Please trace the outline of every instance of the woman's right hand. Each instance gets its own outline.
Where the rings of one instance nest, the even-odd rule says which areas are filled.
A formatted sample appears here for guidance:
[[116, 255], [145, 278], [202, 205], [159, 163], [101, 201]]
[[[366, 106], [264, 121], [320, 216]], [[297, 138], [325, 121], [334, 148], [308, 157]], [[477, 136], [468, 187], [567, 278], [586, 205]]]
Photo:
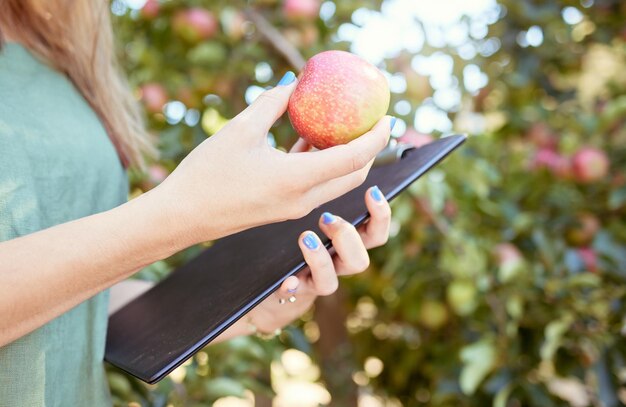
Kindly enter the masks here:
[[219, 131], [195, 148], [166, 180], [153, 191], [169, 212], [169, 218], [186, 228], [186, 238], [190, 244], [214, 239], [263, 224], [302, 217], [320, 205], [337, 197], [361, 184], [365, 179], [377, 153], [385, 147], [389, 138], [391, 117], [385, 116], [370, 131], [347, 144], [312, 152], [285, 153], [270, 146], [267, 141], [267, 134], [274, 123], [286, 110], [289, 98], [298, 82], [292, 73], [288, 73], [275, 88], [265, 92], [253, 103]]

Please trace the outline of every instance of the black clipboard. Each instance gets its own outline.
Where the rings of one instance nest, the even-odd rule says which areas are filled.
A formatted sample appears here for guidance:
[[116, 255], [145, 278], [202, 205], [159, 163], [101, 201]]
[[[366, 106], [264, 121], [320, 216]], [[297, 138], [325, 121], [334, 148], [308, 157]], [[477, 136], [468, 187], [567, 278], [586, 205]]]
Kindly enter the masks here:
[[339, 215], [356, 226], [366, 221], [368, 214], [364, 202], [364, 195], [367, 188], [377, 184], [388, 200], [391, 200], [465, 141], [465, 136], [453, 134], [416, 149], [393, 149], [386, 156], [389, 162], [372, 168], [366, 180], [361, 186], [318, 208], [303, 218], [253, 228], [221, 239], [194, 259], [178, 269], [161, 282], [110, 316], [107, 336], [105, 360], [147, 383], [156, 383], [201, 349], [278, 288], [285, 279], [306, 267], [297, 242], [298, 237], [304, 230], [314, 230], [328, 248], [332, 244], [319, 229], [317, 225], [322, 212], [327, 211]]

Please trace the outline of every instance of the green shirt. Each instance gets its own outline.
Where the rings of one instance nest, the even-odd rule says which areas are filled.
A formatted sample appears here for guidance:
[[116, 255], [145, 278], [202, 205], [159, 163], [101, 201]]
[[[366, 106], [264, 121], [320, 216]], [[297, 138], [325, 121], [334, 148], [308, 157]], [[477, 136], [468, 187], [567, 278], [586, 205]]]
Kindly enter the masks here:
[[[98, 117], [67, 78], [39, 61], [20, 45], [7, 43], [0, 51], [0, 241], [5, 241], [118, 206], [127, 199], [128, 188], [126, 175]], [[103, 363], [107, 318], [108, 292], [102, 292], [29, 334], [0, 348], [0, 407], [48, 406], [102, 406], [111, 404]], [[10, 268], [11, 264], [1, 264], [0, 270]]]

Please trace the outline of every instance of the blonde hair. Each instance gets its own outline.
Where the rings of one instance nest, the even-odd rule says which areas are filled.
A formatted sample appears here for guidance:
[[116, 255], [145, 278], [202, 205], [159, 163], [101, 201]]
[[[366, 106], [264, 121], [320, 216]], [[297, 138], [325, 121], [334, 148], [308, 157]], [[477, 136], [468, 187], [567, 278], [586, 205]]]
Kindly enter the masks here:
[[127, 168], [130, 164], [142, 166], [144, 154], [156, 156], [156, 150], [144, 126], [141, 111], [128, 86], [116, 62], [113, 37], [107, 0], [0, 0], [0, 27], [4, 27], [12, 37], [53, 67], [67, 76], [98, 115], [117, 151], [123, 165]]

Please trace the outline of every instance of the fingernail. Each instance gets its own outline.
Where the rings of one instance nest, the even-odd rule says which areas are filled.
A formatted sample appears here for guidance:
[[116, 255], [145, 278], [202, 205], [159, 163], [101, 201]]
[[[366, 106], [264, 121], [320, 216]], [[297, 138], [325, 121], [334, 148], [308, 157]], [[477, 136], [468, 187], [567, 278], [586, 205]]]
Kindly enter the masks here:
[[325, 224], [330, 224], [334, 222], [336, 218], [335, 217], [335, 216], [328, 212], [324, 212], [322, 215], [322, 222]]
[[294, 80], [295, 80], [296, 76], [292, 71], [287, 71], [278, 83], [277, 86], [283, 86], [291, 84]]
[[292, 294], [296, 292], [298, 288], [299, 284], [299, 282], [297, 278], [295, 279], [290, 279], [288, 284], [289, 288], [287, 290], [288, 293]]
[[373, 199], [378, 202], [382, 202], [384, 198], [384, 196], [380, 190], [378, 186], [375, 186], [371, 188], [370, 193]]
[[303, 242], [306, 247], [311, 250], [316, 250], [319, 246], [319, 244], [317, 238], [311, 233], [307, 233], [303, 239]]
[[393, 129], [396, 123], [397, 119], [396, 117], [392, 117], [390, 123], [390, 130], [394, 130]]

